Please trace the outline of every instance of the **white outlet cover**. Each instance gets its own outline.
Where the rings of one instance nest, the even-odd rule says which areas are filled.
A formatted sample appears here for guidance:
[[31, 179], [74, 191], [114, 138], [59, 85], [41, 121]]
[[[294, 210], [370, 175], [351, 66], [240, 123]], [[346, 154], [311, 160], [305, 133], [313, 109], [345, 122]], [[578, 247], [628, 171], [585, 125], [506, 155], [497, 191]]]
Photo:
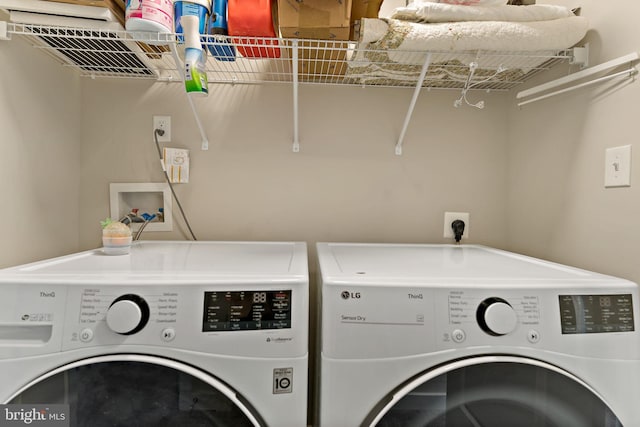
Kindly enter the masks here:
[[153, 116], [153, 126], [152, 133], [157, 129], [163, 128], [165, 132], [163, 135], [158, 135], [158, 142], [171, 142], [171, 116]]
[[443, 238], [455, 238], [451, 225], [455, 220], [459, 219], [465, 222], [465, 227], [462, 239], [469, 239], [470, 217], [469, 213], [461, 212], [445, 212], [444, 217], [444, 229]]
[[631, 174], [631, 145], [608, 148], [605, 154], [605, 187], [626, 187], [630, 186]]

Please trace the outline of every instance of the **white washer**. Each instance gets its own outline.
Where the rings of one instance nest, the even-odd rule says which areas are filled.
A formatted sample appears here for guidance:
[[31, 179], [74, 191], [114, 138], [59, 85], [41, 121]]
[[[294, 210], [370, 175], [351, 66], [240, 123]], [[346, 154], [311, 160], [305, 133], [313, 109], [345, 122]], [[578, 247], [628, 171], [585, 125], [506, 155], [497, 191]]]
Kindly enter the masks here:
[[603, 427], [640, 425], [640, 336], [638, 330], [638, 286], [628, 281], [484, 247], [457, 245], [394, 245], [318, 243], [321, 300], [319, 423], [321, 427], [390, 426], [512, 427], [516, 426]]
[[99, 249], [0, 271], [0, 403], [68, 405], [71, 426], [284, 426], [299, 427], [307, 425], [308, 310], [308, 274], [306, 244], [294, 242], [144, 242], [135, 242], [129, 255], [107, 256]]

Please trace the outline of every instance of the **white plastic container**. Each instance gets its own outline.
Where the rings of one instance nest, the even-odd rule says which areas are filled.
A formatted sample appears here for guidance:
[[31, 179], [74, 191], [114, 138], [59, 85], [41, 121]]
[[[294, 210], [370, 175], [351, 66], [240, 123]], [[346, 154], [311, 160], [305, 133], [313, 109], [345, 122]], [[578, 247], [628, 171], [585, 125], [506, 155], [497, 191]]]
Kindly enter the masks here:
[[169, 33], [173, 32], [173, 0], [127, 0], [125, 19], [126, 17], [125, 27], [127, 31], [140, 31], [162, 33]]
[[207, 0], [191, 0], [187, 1], [177, 0], [175, 2], [174, 10], [175, 32], [179, 34], [183, 33], [182, 17], [187, 16], [195, 16], [199, 19], [198, 28], [198, 34], [206, 34], [208, 19], [209, 15], [211, 12], [211, 1]]
[[120, 222], [108, 219], [104, 221], [101, 221], [102, 229], [103, 252], [107, 255], [123, 255], [129, 253], [132, 242], [131, 230], [129, 226]]
[[103, 252], [107, 255], [124, 255], [129, 254], [132, 242], [132, 236], [124, 237], [108, 237], [102, 236], [103, 246]]
[[184, 35], [185, 51], [184, 65], [185, 67], [184, 74], [186, 92], [191, 95], [204, 96], [208, 95], [208, 83], [206, 70], [207, 52], [202, 46], [200, 42], [199, 26], [200, 18], [194, 15], [186, 15], [181, 17]]

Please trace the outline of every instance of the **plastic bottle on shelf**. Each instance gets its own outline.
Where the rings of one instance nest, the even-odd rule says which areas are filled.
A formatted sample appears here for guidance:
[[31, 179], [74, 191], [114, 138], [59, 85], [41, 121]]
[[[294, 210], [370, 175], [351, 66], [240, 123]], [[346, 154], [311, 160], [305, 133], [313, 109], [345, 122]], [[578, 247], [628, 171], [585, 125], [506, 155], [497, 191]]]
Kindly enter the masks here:
[[214, 0], [213, 9], [211, 16], [208, 33], [212, 36], [208, 38], [208, 48], [211, 55], [216, 59], [222, 61], [235, 61], [236, 57], [235, 46], [229, 42], [226, 36], [228, 35], [227, 12], [227, 0]]
[[207, 96], [208, 92], [208, 83], [206, 69], [207, 54], [200, 41], [199, 24], [199, 17], [192, 15], [186, 15], [181, 18], [184, 36], [185, 52], [184, 67], [185, 65], [185, 87], [188, 94], [193, 95]]
[[125, 23], [126, 31], [141, 32], [169, 33], [173, 32], [173, 0], [127, 0], [126, 4]]
[[175, 0], [174, 7], [175, 29], [177, 34], [183, 34], [182, 17], [185, 16], [195, 16], [199, 18], [198, 31], [201, 35], [206, 33], [206, 25], [212, 6], [210, 0], [188, 0], [190, 1]]

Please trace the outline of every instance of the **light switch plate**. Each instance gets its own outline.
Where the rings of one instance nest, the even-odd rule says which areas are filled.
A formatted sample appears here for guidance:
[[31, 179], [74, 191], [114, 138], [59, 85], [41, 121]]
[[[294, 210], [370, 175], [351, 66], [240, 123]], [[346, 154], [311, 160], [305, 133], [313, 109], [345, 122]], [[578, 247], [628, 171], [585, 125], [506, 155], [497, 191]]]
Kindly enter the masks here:
[[605, 187], [626, 187], [630, 186], [631, 176], [631, 145], [608, 148], [605, 154]]

